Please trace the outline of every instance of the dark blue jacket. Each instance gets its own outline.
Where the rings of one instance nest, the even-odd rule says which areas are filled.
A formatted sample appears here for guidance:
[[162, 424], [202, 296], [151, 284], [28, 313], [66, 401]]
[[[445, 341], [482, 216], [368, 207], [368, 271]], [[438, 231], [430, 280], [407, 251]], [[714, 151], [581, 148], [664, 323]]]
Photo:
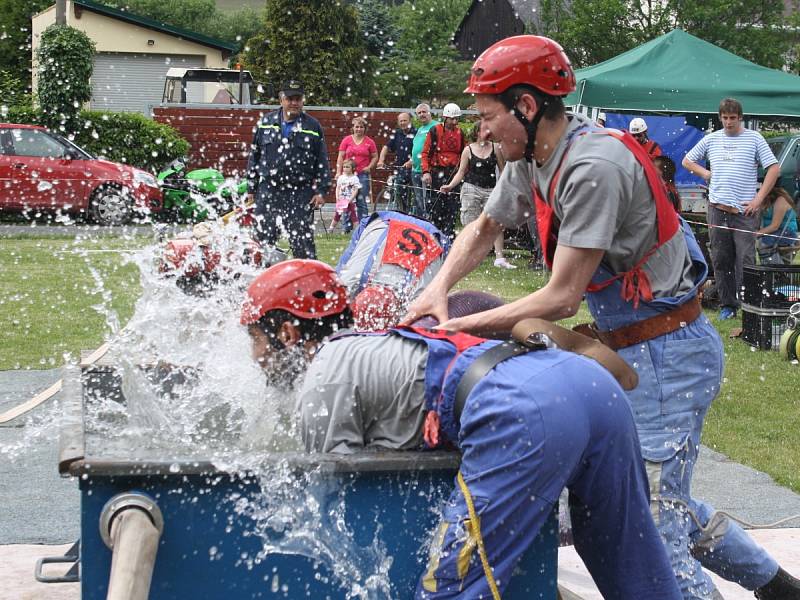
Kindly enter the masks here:
[[287, 139], [282, 137], [282, 109], [268, 113], [263, 117], [256, 128], [247, 167], [248, 189], [249, 193], [255, 193], [260, 183], [267, 184], [274, 189], [286, 190], [293, 189], [313, 189], [318, 193], [324, 194], [328, 192], [331, 180], [328, 156], [322, 128], [318, 121], [306, 113], [301, 113], [295, 121]]

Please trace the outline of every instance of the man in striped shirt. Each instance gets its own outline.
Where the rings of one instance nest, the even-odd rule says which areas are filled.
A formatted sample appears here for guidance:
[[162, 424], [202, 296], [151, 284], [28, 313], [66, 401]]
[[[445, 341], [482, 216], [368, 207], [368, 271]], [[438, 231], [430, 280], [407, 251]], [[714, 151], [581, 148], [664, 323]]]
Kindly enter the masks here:
[[[711, 253], [715, 281], [721, 304], [720, 320], [734, 318], [740, 302], [737, 292], [741, 289], [743, 266], [755, 263], [755, 237], [753, 232], [757, 231], [759, 213], [766, 197], [780, 175], [778, 162], [761, 134], [743, 127], [743, 107], [736, 99], [726, 98], [720, 104], [719, 113], [723, 128], [706, 136], [687, 154], [682, 163], [685, 169], [709, 182], [708, 222], [710, 229]], [[757, 170], [759, 163], [766, 171], [763, 184], [757, 191]], [[706, 158], [710, 169], [705, 168], [697, 163]]]

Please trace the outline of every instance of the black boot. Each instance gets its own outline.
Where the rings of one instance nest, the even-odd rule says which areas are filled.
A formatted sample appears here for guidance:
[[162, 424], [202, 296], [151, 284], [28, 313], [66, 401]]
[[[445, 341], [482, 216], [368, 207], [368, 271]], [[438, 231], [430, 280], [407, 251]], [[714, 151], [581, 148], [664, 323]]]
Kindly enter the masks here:
[[754, 593], [755, 597], [760, 600], [800, 600], [800, 581], [792, 576], [780, 567], [777, 574], [765, 585], [755, 590]]

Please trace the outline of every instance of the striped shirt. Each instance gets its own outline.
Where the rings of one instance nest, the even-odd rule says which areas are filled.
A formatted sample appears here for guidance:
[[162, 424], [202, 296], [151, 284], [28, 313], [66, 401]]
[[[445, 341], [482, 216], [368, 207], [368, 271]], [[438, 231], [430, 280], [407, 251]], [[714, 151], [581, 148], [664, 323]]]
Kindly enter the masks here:
[[751, 201], [755, 197], [757, 190], [757, 169], [759, 164], [765, 169], [778, 162], [762, 135], [754, 130], [744, 129], [737, 135], [728, 137], [723, 130], [716, 131], [704, 137], [687, 155], [688, 160], [696, 163], [707, 157], [712, 174], [709, 186], [709, 198], [711, 202], [731, 206], [743, 211], [742, 203]]

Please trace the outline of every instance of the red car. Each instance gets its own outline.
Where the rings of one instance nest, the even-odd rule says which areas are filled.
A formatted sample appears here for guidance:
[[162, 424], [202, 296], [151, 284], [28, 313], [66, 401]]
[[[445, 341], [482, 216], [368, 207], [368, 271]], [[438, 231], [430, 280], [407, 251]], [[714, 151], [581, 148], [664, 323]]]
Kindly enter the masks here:
[[0, 211], [31, 214], [62, 212], [87, 216], [97, 224], [116, 225], [127, 223], [135, 214], [144, 215], [161, 210], [162, 195], [156, 178], [148, 172], [126, 165], [96, 158], [68, 140], [39, 126], [0, 123]]

